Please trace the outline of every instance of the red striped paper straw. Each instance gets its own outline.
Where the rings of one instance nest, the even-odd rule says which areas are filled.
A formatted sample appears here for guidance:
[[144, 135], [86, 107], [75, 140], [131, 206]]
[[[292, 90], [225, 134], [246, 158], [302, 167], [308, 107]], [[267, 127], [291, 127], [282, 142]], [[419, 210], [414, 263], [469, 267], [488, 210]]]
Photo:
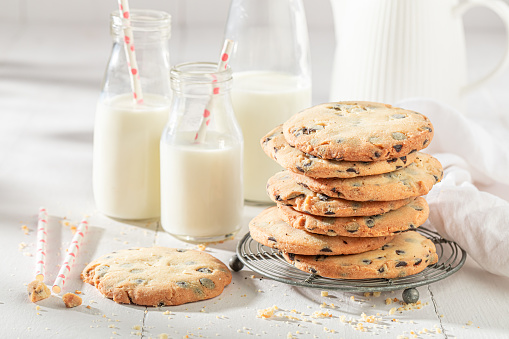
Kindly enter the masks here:
[[88, 229], [88, 223], [85, 217], [80, 223], [76, 232], [67, 251], [67, 254], [62, 265], [55, 281], [52, 287], [52, 292], [59, 294], [62, 290], [68, 275], [75, 261], [84, 236]]
[[124, 40], [125, 44], [124, 45], [126, 53], [128, 64], [129, 71], [133, 93], [133, 98], [136, 103], [143, 103], [143, 95], [139, 75], [139, 71], [136, 56], [134, 44], [134, 39], [132, 30], [131, 26], [129, 5], [127, 0], [118, 0], [119, 9], [123, 20], [123, 24]]
[[[213, 105], [214, 99], [220, 91], [219, 86], [216, 86], [217, 78], [212, 81], [214, 82], [213, 91], [212, 95], [204, 110], [201, 123], [199, 128], [195, 136], [195, 143], [201, 143], [204, 141], [207, 127], [210, 123], [211, 109]], [[217, 70], [218, 72], [226, 69], [231, 56], [231, 53], [235, 42], [227, 38], [224, 43], [223, 48], [221, 53], [221, 57]]]
[[36, 280], [43, 281], [45, 274], [46, 250], [47, 228], [47, 210], [42, 206], [39, 210], [38, 218], [37, 233], [37, 244], [36, 261], [35, 272]]

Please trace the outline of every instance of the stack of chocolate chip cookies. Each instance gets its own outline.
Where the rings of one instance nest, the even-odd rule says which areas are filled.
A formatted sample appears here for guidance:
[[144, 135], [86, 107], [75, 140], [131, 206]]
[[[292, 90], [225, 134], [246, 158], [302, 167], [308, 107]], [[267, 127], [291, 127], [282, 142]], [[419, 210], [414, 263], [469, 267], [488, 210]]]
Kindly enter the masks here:
[[270, 178], [267, 184], [267, 192], [277, 206], [265, 210], [251, 221], [249, 226], [252, 238], [265, 245], [282, 251], [286, 260], [301, 270], [326, 277], [343, 279], [394, 278], [418, 273], [437, 261], [436, 249], [431, 241], [413, 230], [424, 223], [429, 213], [428, 205], [422, 195], [426, 195], [443, 176], [441, 163], [430, 155], [418, 152], [429, 144], [433, 136], [433, 128], [429, 119], [419, 113], [374, 102], [338, 102], [318, 105], [300, 112], [262, 138], [261, 144], [266, 154], [286, 169]]

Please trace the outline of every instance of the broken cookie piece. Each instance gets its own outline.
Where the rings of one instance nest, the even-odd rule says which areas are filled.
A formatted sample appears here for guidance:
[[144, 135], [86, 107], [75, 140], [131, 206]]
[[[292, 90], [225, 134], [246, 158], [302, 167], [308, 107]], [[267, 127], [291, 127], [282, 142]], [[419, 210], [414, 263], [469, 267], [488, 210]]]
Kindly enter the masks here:
[[67, 308], [71, 308], [76, 307], [82, 304], [82, 298], [72, 293], [67, 293], [63, 295], [62, 299], [64, 303]]
[[28, 285], [27, 289], [29, 297], [31, 302], [36, 302], [47, 298], [50, 297], [51, 293], [49, 289], [43, 282], [38, 280], [34, 280]]

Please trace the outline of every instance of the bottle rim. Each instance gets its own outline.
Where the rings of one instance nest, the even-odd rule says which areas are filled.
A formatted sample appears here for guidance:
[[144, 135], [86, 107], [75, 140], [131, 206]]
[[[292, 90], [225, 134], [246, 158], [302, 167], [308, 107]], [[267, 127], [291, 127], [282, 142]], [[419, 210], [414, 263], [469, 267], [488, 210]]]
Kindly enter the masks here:
[[199, 84], [210, 84], [213, 82], [221, 83], [226, 82], [232, 79], [232, 72], [230, 67], [228, 66], [223, 70], [217, 71], [218, 63], [210, 62], [187, 62], [174, 65], [170, 71], [170, 80], [173, 82], [187, 82]]
[[[164, 11], [144, 9], [131, 9], [129, 13], [130, 19], [130, 26], [133, 31], [148, 32], [158, 31], [170, 35], [171, 29], [171, 15]], [[127, 22], [121, 15], [119, 9], [110, 13], [110, 24], [112, 33], [119, 35], [123, 34], [123, 29], [128, 27]]]

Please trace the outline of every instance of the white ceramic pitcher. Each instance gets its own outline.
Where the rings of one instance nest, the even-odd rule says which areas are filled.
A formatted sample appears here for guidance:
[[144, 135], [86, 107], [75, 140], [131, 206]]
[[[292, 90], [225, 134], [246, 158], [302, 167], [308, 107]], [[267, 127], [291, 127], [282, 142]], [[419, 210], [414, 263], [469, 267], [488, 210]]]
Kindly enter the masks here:
[[486, 76], [474, 82], [467, 84], [467, 68], [464, 32], [462, 18], [464, 13], [472, 7], [481, 6], [488, 7], [500, 16], [506, 27], [507, 43], [509, 47], [509, 6], [499, 0], [363, 0], [331, 0], [335, 23], [336, 47], [330, 96], [330, 101], [347, 100], [368, 100], [388, 103], [392, 104], [401, 99], [412, 97], [425, 97], [432, 98], [461, 109], [462, 105], [461, 97], [468, 91], [480, 86], [500, 73], [509, 65], [509, 55], [507, 48], [503, 59]]

